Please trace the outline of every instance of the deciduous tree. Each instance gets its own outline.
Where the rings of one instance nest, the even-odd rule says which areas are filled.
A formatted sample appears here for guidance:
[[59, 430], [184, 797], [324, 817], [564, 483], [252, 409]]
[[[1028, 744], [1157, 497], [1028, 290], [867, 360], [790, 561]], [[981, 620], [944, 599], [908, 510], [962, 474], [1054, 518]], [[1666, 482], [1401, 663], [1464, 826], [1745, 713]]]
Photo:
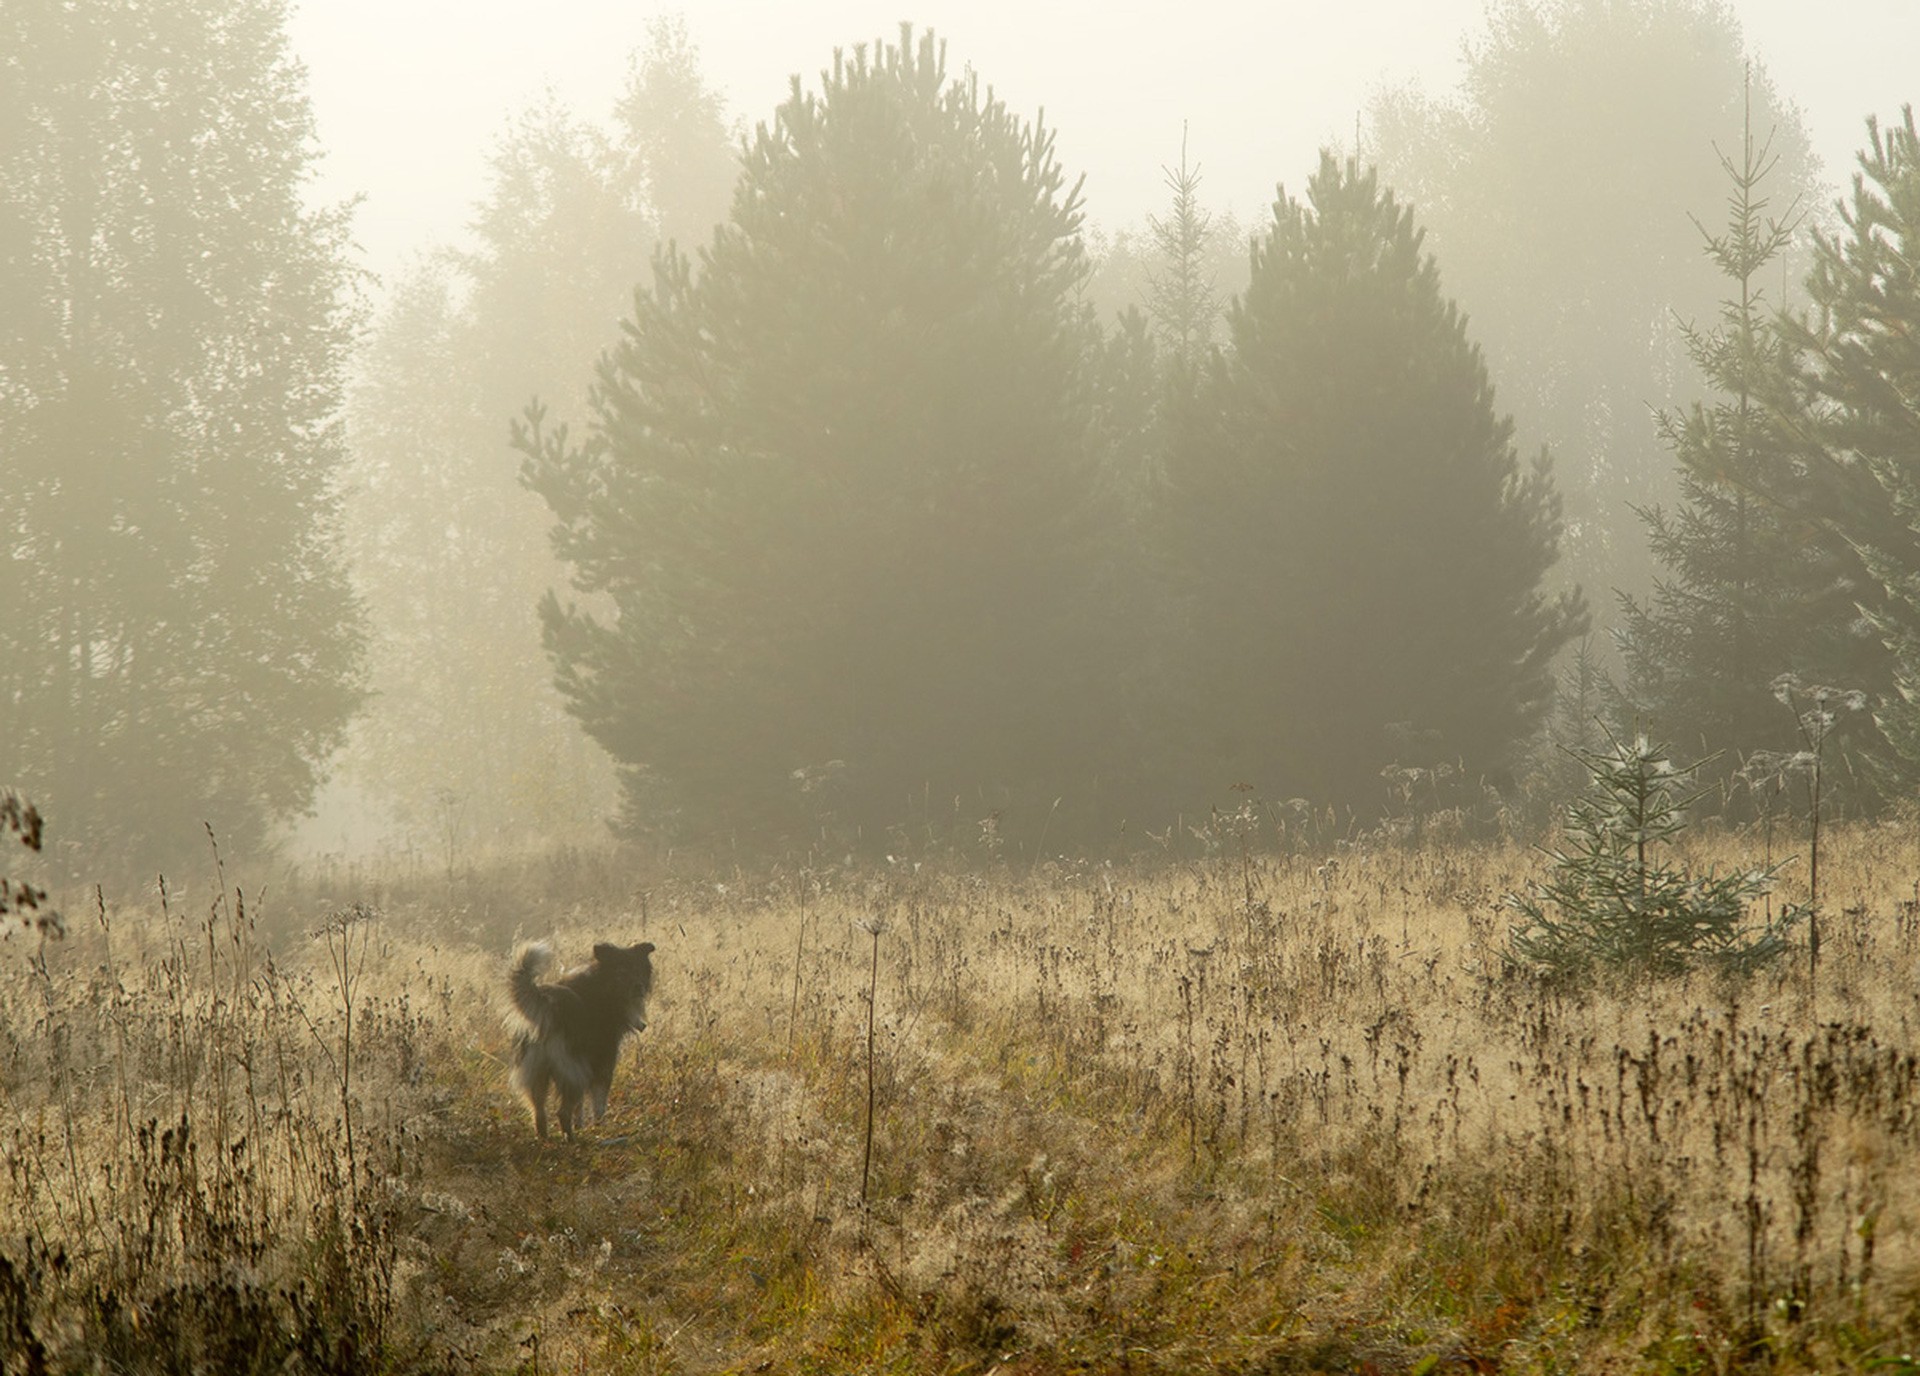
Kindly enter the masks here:
[[356, 301], [345, 208], [309, 210], [303, 197], [315, 152], [301, 69], [287, 51], [281, 0], [101, 0], [83, 5], [17, 4], [0, 9], [0, 419], [0, 544], [11, 565], [0, 585], [0, 730], [12, 779], [32, 792], [88, 870], [162, 864], [211, 824], [227, 842], [249, 849], [306, 806], [362, 694], [363, 625], [339, 549], [337, 480], [343, 457], [338, 408]]
[[374, 701], [353, 738], [345, 773], [400, 824], [408, 838], [453, 858], [476, 847], [521, 846], [534, 837], [591, 834], [615, 810], [618, 795], [605, 755], [565, 712], [540, 642], [539, 599], [563, 574], [548, 546], [543, 505], [520, 487], [508, 435], [511, 416], [530, 392], [572, 408], [584, 404], [594, 358], [617, 339], [619, 321], [662, 238], [697, 245], [725, 215], [738, 156], [681, 24], [661, 20], [633, 61], [628, 86], [610, 120], [595, 126], [550, 99], [516, 117], [494, 151], [490, 185], [476, 211], [470, 248], [427, 255], [396, 284], [367, 343], [350, 407], [355, 489], [350, 510], [356, 569], [374, 623]]

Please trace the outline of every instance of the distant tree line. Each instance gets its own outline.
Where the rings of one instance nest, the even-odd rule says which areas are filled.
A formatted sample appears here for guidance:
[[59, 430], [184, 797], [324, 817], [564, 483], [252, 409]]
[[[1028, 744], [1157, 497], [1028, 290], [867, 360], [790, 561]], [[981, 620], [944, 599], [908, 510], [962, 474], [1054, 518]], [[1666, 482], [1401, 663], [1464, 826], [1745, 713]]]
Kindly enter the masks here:
[[[345, 740], [350, 774], [412, 829], [500, 842], [577, 827], [617, 806], [622, 831], [761, 848], [919, 845], [928, 836], [1042, 848], [1105, 844], [1242, 803], [1299, 799], [1361, 825], [1408, 799], [1468, 807], [1551, 783], [1551, 743], [1630, 721], [1718, 763], [1718, 801], [1751, 808], [1800, 769], [1819, 688], [1861, 689], [1874, 707], [1838, 727], [1842, 797], [1865, 808], [1901, 794], [1920, 750], [1916, 223], [1920, 166], [1912, 119], [1876, 126], [1835, 228], [1796, 233], [1814, 180], [1803, 130], [1742, 53], [1728, 12], [1703, 0], [1510, 0], [1490, 10], [1457, 101], [1400, 90], [1377, 103], [1364, 147], [1332, 153], [1256, 227], [1209, 215], [1184, 148], [1165, 213], [1093, 255], [1080, 197], [1045, 128], [1017, 117], [924, 33], [850, 50], [735, 147], [682, 28], [658, 24], [608, 128], [548, 105], [502, 139], [470, 252], [433, 254], [397, 285], [346, 382], [359, 308], [343, 210], [303, 210], [309, 123], [278, 0], [178, 0], [161, 7], [17, 8], [0, 27], [1, 217], [0, 514], [15, 575], [0, 588], [0, 765], [81, 847], [156, 864], [205, 824], [249, 847], [307, 808]], [[1695, 222], [1714, 175], [1730, 190], [1723, 230]], [[1567, 165], [1572, 128], [1612, 140]]]
[[971, 78], [949, 81], [937, 41], [904, 30], [900, 41], [842, 54], [817, 93], [796, 92], [751, 143], [731, 216], [695, 265], [669, 250], [599, 375], [584, 436], [567, 433], [536, 407], [518, 433], [528, 484], [548, 501], [580, 603], [552, 595], [542, 607], [546, 639], [572, 710], [621, 765], [632, 825], [673, 817], [754, 837], [885, 840], [901, 824], [1083, 838], [1205, 807], [1232, 785], [1374, 812], [1384, 769], [1413, 749], [1484, 778], [1508, 777], [1549, 702], [1553, 654], [1585, 623], [1578, 593], [1544, 591], [1560, 530], [1545, 457], [1523, 466], [1463, 318], [1445, 299], [1413, 218], [1370, 173], [1327, 156], [1300, 202], [1283, 195], [1253, 254], [1251, 284], [1227, 314], [1231, 348], [1212, 348], [1176, 298], [1202, 289], [1178, 264], [1156, 306], [1161, 340], [1137, 327], [1116, 347], [1080, 297], [1087, 277], [1079, 204], [1043, 130], [1018, 120]]
[[[945, 76], [930, 37], [860, 51], [760, 131], [728, 223], [701, 264], [664, 262], [597, 386], [587, 441], [568, 441], [539, 413], [520, 432], [528, 483], [553, 505], [583, 592], [619, 605], [615, 617], [550, 598], [543, 615], [564, 691], [623, 768], [632, 825], [683, 819], [752, 836], [866, 836], [907, 823], [1065, 837], [1202, 815], [1236, 789], [1377, 817], [1409, 774], [1462, 803], [1552, 779], [1550, 744], [1637, 725], [1716, 762], [1709, 806], [1748, 808], [1803, 762], [1809, 691], [1863, 686], [1881, 710], [1842, 726], [1847, 799], [1862, 807], [1895, 794], [1909, 775], [1901, 636], [1915, 637], [1896, 459], [1872, 460], [1834, 428], [1899, 367], [1884, 354], [1906, 331], [1858, 324], [1858, 296], [1885, 296], [1904, 171], [1900, 141], [1877, 133], [1844, 238], [1814, 237], [1813, 314], [1772, 303], [1763, 270], [1803, 275], [1806, 251], [1792, 229], [1814, 179], [1804, 131], [1742, 54], [1726, 11], [1682, 0], [1619, 9], [1568, 1], [1497, 6], [1470, 55], [1466, 115], [1429, 106], [1417, 139], [1405, 94], [1376, 109], [1375, 136], [1498, 275], [1511, 321], [1558, 299], [1564, 318], [1551, 335], [1505, 342], [1534, 433], [1558, 434], [1577, 457], [1575, 563], [1610, 589], [1606, 665], [1584, 653], [1558, 685], [1553, 664], [1587, 626], [1587, 604], [1555, 559], [1568, 542], [1544, 447], [1526, 464], [1411, 212], [1356, 159], [1325, 158], [1301, 203], [1283, 194], [1224, 313], [1196, 171], [1183, 158], [1135, 275], [1142, 311], [1085, 319], [1091, 264], [1072, 265], [1083, 227], [1045, 137]], [[970, 355], [963, 329], [984, 307], [957, 290], [934, 301], [917, 264], [981, 261], [997, 251], [1033, 323]], [[1554, 201], [1558, 121], [1610, 129], [1667, 159], [1593, 154], [1607, 174]], [[976, 522], [947, 483], [996, 459], [1028, 499]], [[982, 160], [1027, 167], [1015, 213], [950, 180], [969, 142]], [[1707, 235], [1693, 211], [1717, 157], [1731, 191], [1727, 231]], [[1598, 117], [1630, 73], [1645, 94], [1628, 128]], [[1694, 386], [1727, 390], [1725, 401], [1647, 415], [1651, 403]], [[919, 185], [982, 207], [956, 221], [914, 202]], [[1717, 326], [1695, 326], [1717, 270], [1731, 291]], [[1027, 338], [1039, 341], [1013, 388], [998, 373]], [[1537, 231], [1491, 221], [1495, 204], [1540, 217]], [[966, 122], [984, 109], [1005, 153]], [[892, 174], [877, 188], [849, 172], [879, 166]], [[1763, 179], [1788, 211], [1767, 221]]]

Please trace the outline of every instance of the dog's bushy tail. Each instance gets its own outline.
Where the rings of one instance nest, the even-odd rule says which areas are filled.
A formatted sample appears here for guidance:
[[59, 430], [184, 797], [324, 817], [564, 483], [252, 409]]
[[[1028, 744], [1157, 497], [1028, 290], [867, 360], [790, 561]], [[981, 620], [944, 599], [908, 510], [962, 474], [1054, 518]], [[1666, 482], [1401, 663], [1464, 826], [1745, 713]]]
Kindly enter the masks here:
[[553, 952], [546, 942], [528, 942], [516, 948], [509, 976], [509, 992], [514, 1007], [536, 1037], [548, 1035], [552, 1030], [553, 1009], [551, 997], [538, 983], [538, 978], [553, 962]]

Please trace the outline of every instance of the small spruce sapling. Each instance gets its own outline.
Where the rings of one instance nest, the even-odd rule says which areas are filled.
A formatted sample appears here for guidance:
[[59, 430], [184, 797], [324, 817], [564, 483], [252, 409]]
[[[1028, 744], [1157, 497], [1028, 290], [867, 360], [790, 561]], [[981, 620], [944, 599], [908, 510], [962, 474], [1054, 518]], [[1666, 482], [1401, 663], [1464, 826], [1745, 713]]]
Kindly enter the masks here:
[[1606, 750], [1571, 750], [1590, 774], [1585, 793], [1568, 806], [1561, 848], [1544, 852], [1554, 861], [1553, 877], [1503, 901], [1519, 917], [1509, 937], [1508, 958], [1512, 964], [1554, 977], [1575, 978], [1602, 972], [1650, 976], [1676, 974], [1699, 965], [1743, 973], [1775, 958], [1788, 948], [1788, 930], [1806, 915], [1806, 907], [1794, 904], [1757, 927], [1748, 919], [1753, 905], [1772, 891], [1779, 866], [1699, 876], [1663, 857], [1662, 851], [1689, 824], [1685, 809], [1700, 793], [1687, 791], [1706, 760], [1675, 767], [1665, 748], [1641, 734], [1626, 742], [1611, 739]]

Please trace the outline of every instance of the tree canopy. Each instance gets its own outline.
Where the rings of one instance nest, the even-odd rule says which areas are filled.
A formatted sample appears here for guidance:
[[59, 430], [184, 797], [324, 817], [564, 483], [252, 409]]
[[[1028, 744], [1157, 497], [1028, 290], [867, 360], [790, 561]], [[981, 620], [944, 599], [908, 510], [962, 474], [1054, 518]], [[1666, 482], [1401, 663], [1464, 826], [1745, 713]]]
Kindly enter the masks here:
[[362, 693], [363, 622], [338, 548], [339, 394], [357, 304], [344, 209], [308, 210], [302, 199], [315, 151], [301, 69], [287, 53], [281, 0], [104, 1], [82, 5], [7, 5], [0, 17], [0, 401], [0, 526], [12, 569], [0, 583], [0, 731], [14, 776], [54, 821], [53, 835], [89, 848], [88, 861], [145, 869], [176, 855], [210, 823], [224, 839], [251, 844], [304, 808]]
[[1580, 596], [1541, 590], [1557, 552], [1559, 509], [1544, 454], [1523, 467], [1461, 313], [1442, 294], [1438, 270], [1411, 213], [1367, 171], [1324, 154], [1302, 202], [1283, 193], [1253, 257], [1251, 286], [1228, 313], [1232, 345], [1203, 384], [1195, 428], [1175, 445], [1166, 507], [1173, 566], [1186, 571], [1188, 693], [1197, 767], [1275, 798], [1294, 795], [1377, 811], [1386, 765], [1456, 763], [1477, 776], [1499, 777], [1549, 702], [1551, 657], [1585, 622]]
[[1089, 745], [1080, 543], [1092, 486], [1086, 461], [1088, 320], [1075, 299], [1085, 273], [1078, 198], [1054, 158], [1050, 133], [1015, 117], [971, 76], [949, 81], [938, 41], [904, 28], [899, 41], [839, 54], [816, 94], [800, 85], [750, 143], [732, 212], [694, 268], [683, 252], [663, 252], [594, 388], [591, 429], [579, 443], [536, 408], [519, 434], [527, 481], [553, 509], [556, 546], [585, 602], [549, 597], [543, 607], [546, 641], [570, 709], [621, 766], [633, 826], [656, 826], [676, 814], [693, 830], [752, 826], [761, 840], [819, 829], [884, 845], [888, 824], [1043, 820], [1062, 773]]
[[1870, 697], [1881, 705], [1875, 721], [1834, 718], [1852, 767], [1842, 775], [1847, 802], [1858, 805], [1900, 790], [1920, 749], [1908, 696], [1920, 683], [1913, 597], [1920, 560], [1912, 470], [1919, 430], [1911, 397], [1918, 368], [1907, 344], [1920, 313], [1908, 246], [1920, 232], [1911, 122], [1888, 131], [1873, 123], [1852, 198], [1840, 206], [1842, 233], [1816, 236], [1808, 308], [1768, 311], [1758, 275], [1786, 239], [1786, 228], [1762, 220], [1765, 158], [1749, 144], [1742, 163], [1727, 162], [1734, 186], [1727, 229], [1708, 246], [1735, 289], [1716, 329], [1689, 334], [1696, 361], [1723, 393], [1718, 402], [1667, 415], [1664, 426], [1683, 474], [1685, 502], [1677, 511], [1648, 511], [1651, 544], [1669, 572], [1647, 603], [1627, 599], [1619, 640], [1627, 661], [1626, 706], [1709, 751], [1725, 752], [1716, 769], [1777, 788], [1781, 771], [1806, 767], [1802, 715], [1780, 683], [1803, 684], [1829, 698]]
[[1812, 306], [1783, 322], [1795, 366], [1794, 420], [1815, 499], [1810, 513], [1824, 522], [1837, 553], [1864, 562], [1864, 576], [1847, 580], [1855, 608], [1864, 613], [1886, 654], [1863, 657], [1847, 667], [1856, 678], [1840, 687], [1869, 689], [1880, 699], [1879, 724], [1909, 767], [1920, 764], [1920, 136], [1909, 106], [1891, 127], [1871, 119], [1850, 198], [1841, 204], [1842, 229], [1819, 238], [1807, 290]]

